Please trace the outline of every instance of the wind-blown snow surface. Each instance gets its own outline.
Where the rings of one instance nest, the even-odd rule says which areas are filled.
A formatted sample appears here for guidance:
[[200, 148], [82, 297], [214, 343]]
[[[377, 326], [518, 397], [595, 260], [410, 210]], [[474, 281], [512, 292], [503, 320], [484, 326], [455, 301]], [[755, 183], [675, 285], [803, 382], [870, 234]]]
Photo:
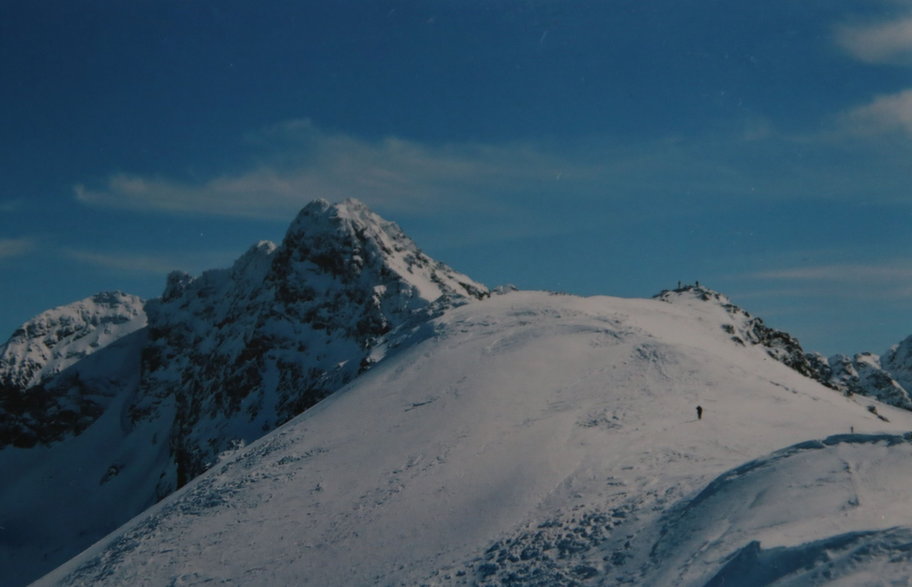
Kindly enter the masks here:
[[[826, 571], [830, 581], [888, 569], [894, 578], [912, 578], [908, 565], [891, 565], [891, 555], [902, 561], [912, 536], [912, 509], [903, 503], [912, 470], [909, 442], [897, 434], [912, 429], [912, 414], [862, 398], [844, 396], [773, 360], [761, 346], [742, 346], [730, 340], [734, 317], [721, 306], [684, 295], [665, 301], [575, 297], [517, 291], [453, 309], [433, 321], [434, 335], [392, 356], [298, 418], [232, 456], [37, 583], [42, 584], [191, 584], [229, 580], [241, 584], [299, 584], [304, 585], [504, 583], [539, 584], [596, 583], [695, 584], [744, 578], [770, 561], [805, 561], [799, 572]], [[827, 562], [827, 547], [838, 556], [868, 546], [868, 556]], [[838, 434], [846, 435], [777, 452], [794, 444]], [[696, 420], [696, 405], [704, 407], [703, 420]]]

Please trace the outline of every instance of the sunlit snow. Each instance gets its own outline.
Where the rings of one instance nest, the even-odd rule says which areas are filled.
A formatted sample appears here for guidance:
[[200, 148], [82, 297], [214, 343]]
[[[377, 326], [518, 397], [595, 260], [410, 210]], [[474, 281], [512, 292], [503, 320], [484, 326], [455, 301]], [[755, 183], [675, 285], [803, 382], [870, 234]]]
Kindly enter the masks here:
[[[831, 579], [889, 570], [893, 577], [912, 577], [901, 562], [904, 533], [882, 534], [887, 528], [912, 526], [912, 510], [902, 502], [911, 472], [909, 440], [900, 434], [912, 428], [912, 413], [834, 391], [773, 360], [762, 347], [734, 344], [724, 326], [736, 319], [720, 305], [681, 295], [670, 302], [516, 292], [451, 309], [433, 322], [432, 336], [396, 353], [317, 406], [261, 440], [230, 455], [204, 475], [45, 578], [38, 584], [187, 584], [228, 581], [245, 584], [402, 584], [629, 582], [644, 584], [702, 584], [753, 572], [772, 557], [800, 558], [795, 573], [825, 567]], [[882, 550], [831, 564], [814, 542], [834, 539], [844, 549], [876, 541]]]

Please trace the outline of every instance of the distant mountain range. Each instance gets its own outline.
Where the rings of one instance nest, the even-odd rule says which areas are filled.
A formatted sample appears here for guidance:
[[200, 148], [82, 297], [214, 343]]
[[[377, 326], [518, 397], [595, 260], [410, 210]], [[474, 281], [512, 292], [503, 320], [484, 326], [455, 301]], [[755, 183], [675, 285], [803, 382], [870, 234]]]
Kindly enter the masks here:
[[[161, 297], [150, 301], [112, 291], [43, 313], [22, 326], [0, 350], [0, 467], [11, 481], [0, 487], [0, 584], [22, 585], [49, 571], [208, 470], [201, 481], [158, 506], [150, 540], [180, 541], [180, 535], [154, 529], [174, 526], [177, 515], [221, 513], [236, 493], [271, 503], [253, 472], [263, 465], [246, 446], [306, 411], [308, 416], [281, 430], [301, 441], [281, 442], [283, 456], [308, 480], [296, 490], [313, 492], [315, 503], [349, 484], [375, 497], [359, 505], [341, 499], [313, 520], [323, 534], [307, 534], [311, 549], [326, 545], [380, 548], [337, 527], [356, 505], [383, 518], [376, 505], [392, 498], [401, 479], [441, 464], [442, 477], [420, 477], [445, 494], [460, 486], [480, 500], [480, 488], [464, 488], [464, 483], [504, 483], [480, 445], [476, 463], [464, 453], [458, 471], [430, 448], [458, 452], [460, 434], [477, 434], [535, 452], [536, 433], [510, 440], [511, 405], [522, 414], [527, 391], [556, 419], [563, 404], [581, 430], [631, 430], [638, 418], [668, 418], [666, 411], [631, 404], [617, 410], [592, 395], [596, 389], [642, 395], [642, 402], [666, 402], [669, 389], [686, 390], [688, 402], [706, 402], [707, 418], [715, 418], [712, 401], [727, 405], [719, 385], [741, 371], [746, 386], [769, 399], [760, 402], [767, 418], [779, 400], [808, 418], [813, 402], [849, 402], [821, 412], [829, 420], [793, 439], [859, 426], [901, 426], [890, 417], [912, 424], [912, 414], [868, 403], [859, 411], [856, 396], [867, 396], [889, 405], [912, 410], [912, 336], [883, 354], [827, 357], [805, 351], [794, 337], [769, 327], [715, 291], [694, 284], [663, 292], [653, 300], [587, 301], [577, 297], [491, 290], [424, 254], [395, 224], [382, 219], [357, 201], [309, 203], [293, 221], [282, 243], [258, 242], [229, 268], [208, 271], [197, 277], [172, 272]], [[360, 554], [355, 584], [384, 569], [377, 581], [431, 579], [429, 563], [452, 566], [488, 539], [515, 530], [563, 484], [577, 478], [561, 465], [535, 462], [548, 474], [515, 471], [515, 482], [538, 488], [534, 497], [520, 490], [522, 507], [506, 503], [483, 531], [466, 527], [461, 551], [419, 560], [399, 575], [383, 561], [372, 567]], [[504, 562], [478, 551], [478, 562], [452, 569], [451, 579], [502, 581], [521, 567], [580, 581], [606, 572], [576, 554], [596, 547], [559, 549], [555, 531], [544, 531], [553, 546], [581, 569], [550, 566], [527, 553], [544, 549], [535, 537], [513, 538]], [[121, 547], [107, 563], [91, 563], [68, 579], [78, 583], [105, 580], [84, 568], [106, 569], [120, 585], [137, 569], [139, 550]], [[457, 434], [443, 442], [431, 428], [414, 431], [401, 415], [432, 404], [438, 428]], [[368, 461], [382, 451], [419, 455], [389, 480]], [[677, 499], [722, 467], [739, 463], [725, 450], [688, 482], [668, 489]], [[363, 443], [331, 462], [332, 437]], [[597, 364], [591, 350], [603, 347], [628, 353]], [[611, 525], [637, 508], [622, 499], [610, 513]], [[416, 507], [436, 507], [431, 486], [415, 494]], [[586, 465], [597, 477], [625, 476], [593, 462]], [[308, 409], [345, 387], [345, 399]], [[773, 432], [756, 446], [782, 448]], [[367, 536], [385, 536], [369, 514]], [[460, 406], [459, 389], [472, 396], [491, 393]], [[406, 523], [389, 532], [422, 533]], [[281, 563], [286, 581], [300, 570]], [[560, 490], [561, 516], [572, 501]], [[230, 532], [221, 517], [219, 523], [205, 531]], [[549, 369], [568, 382], [549, 382]], [[560, 351], [564, 335], [577, 342]], [[578, 382], [585, 382], [583, 397], [575, 398]], [[437, 513], [443, 521], [463, 510]], [[404, 556], [388, 544], [389, 556]], [[312, 459], [322, 465], [299, 469]], [[359, 396], [366, 405], [350, 405]]]

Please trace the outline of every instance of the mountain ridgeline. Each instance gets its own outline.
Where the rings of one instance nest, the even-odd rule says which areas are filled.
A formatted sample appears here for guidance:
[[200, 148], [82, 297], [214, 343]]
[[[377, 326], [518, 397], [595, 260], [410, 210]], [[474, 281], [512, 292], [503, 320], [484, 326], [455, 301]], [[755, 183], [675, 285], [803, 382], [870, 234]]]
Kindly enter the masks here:
[[[20, 584], [37, 578], [213, 466], [238, 446], [254, 441], [321, 401], [393, 354], [435, 334], [433, 320], [451, 309], [492, 296], [487, 287], [424, 254], [396, 225], [381, 218], [354, 199], [335, 204], [320, 200], [309, 203], [292, 223], [280, 245], [265, 241], [254, 245], [229, 268], [209, 270], [196, 277], [179, 271], [169, 274], [162, 297], [147, 301], [119, 292], [108, 292], [43, 313], [20, 327], [0, 350], [0, 463], [16, 480], [0, 490], [0, 519], [9, 537], [17, 531], [28, 538], [0, 551], [0, 584]], [[769, 357], [843, 394], [869, 395], [885, 403], [912, 410], [912, 336], [879, 357], [871, 354], [827, 357], [805, 351], [794, 337], [769, 327], [712, 289], [690, 285], [660, 292], [655, 298], [673, 304], [706, 304], [718, 310], [728, 345], [762, 348]], [[35, 471], [37, 453], [50, 477], [70, 478], [68, 483], [45, 483]], [[63, 517], [70, 521], [65, 525], [48, 522]]]
[[183, 273], [172, 273], [162, 298], [147, 303], [148, 341], [142, 356], [143, 375], [131, 418], [141, 419], [171, 400], [177, 405], [172, 442], [179, 486], [198, 474], [233, 442], [253, 440], [323, 399], [370, 366], [375, 347], [391, 330], [412, 320], [439, 299], [476, 299], [489, 295], [486, 287], [429, 258], [394, 224], [379, 217], [352, 199], [335, 206], [321, 200], [307, 205], [292, 224], [280, 246], [263, 241], [249, 249], [230, 269], [209, 271], [196, 278]]
[[656, 300], [671, 301], [678, 297], [688, 296], [722, 306], [732, 318], [732, 322], [721, 326], [735, 343], [741, 345], [758, 345], [766, 349], [769, 356], [806, 376], [816, 380], [826, 386], [844, 393], [869, 396], [891, 405], [912, 410], [912, 335], [893, 346], [882, 356], [866, 352], [850, 356], [839, 354], [827, 358], [819, 353], [805, 351], [795, 337], [785, 332], [771, 328], [760, 318], [752, 315], [734, 304], [725, 296], [708, 288], [697, 285], [685, 285], [673, 290], [665, 290], [655, 296]]
[[[47, 447], [55, 454], [64, 454], [68, 445], [91, 444], [105, 481], [100, 490], [116, 503], [126, 493], [142, 495], [136, 510], [123, 512], [106, 527], [78, 528], [78, 548], [67, 542], [69, 556], [210, 467], [224, 451], [259, 438], [349, 382], [392, 349], [398, 327], [406, 337], [412, 327], [443, 309], [490, 295], [486, 287], [425, 255], [394, 223], [384, 220], [353, 199], [333, 205], [321, 200], [306, 205], [290, 226], [281, 245], [260, 241], [228, 268], [207, 271], [196, 277], [180, 272], [170, 273], [162, 297], [147, 301], [114, 291], [48, 311], [23, 325], [0, 350], [0, 453], [18, 454], [33, 447]], [[150, 455], [142, 473], [123, 455], [126, 446]], [[60, 491], [43, 487], [48, 502], [56, 501]], [[43, 537], [46, 549], [55, 551], [54, 537]]]
[[120, 382], [88, 382], [80, 374], [82, 369], [76, 365], [96, 352], [144, 327], [146, 319], [141, 298], [119, 292], [104, 292], [66, 306], [45, 311], [22, 325], [0, 349], [0, 448], [8, 445], [26, 447], [58, 441], [67, 434], [78, 434], [92, 423], [104, 410], [112, 397], [119, 393]]

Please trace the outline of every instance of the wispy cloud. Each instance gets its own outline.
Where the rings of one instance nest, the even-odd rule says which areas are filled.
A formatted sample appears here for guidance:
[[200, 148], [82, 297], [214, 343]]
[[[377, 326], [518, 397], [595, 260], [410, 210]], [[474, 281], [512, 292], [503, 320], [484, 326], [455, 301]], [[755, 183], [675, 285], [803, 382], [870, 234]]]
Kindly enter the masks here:
[[149, 273], [164, 274], [176, 268], [166, 258], [146, 255], [137, 255], [102, 253], [83, 250], [69, 250], [64, 253], [66, 257], [76, 261], [109, 269], [138, 273]]
[[177, 269], [193, 272], [216, 267], [227, 266], [237, 255], [237, 251], [227, 252], [220, 252], [216, 251], [192, 254], [159, 255], [138, 253], [118, 253], [104, 252], [81, 249], [63, 249], [60, 254], [74, 261], [106, 269], [122, 272], [163, 275]]
[[302, 119], [279, 124], [250, 136], [257, 160], [249, 168], [196, 183], [123, 173], [111, 175], [101, 186], [75, 186], [75, 199], [87, 205], [177, 213], [287, 219], [309, 200], [322, 197], [333, 201], [353, 196], [382, 211], [441, 215], [453, 210], [492, 214], [512, 212], [530, 201], [551, 198], [565, 203], [570, 198], [582, 204], [597, 199], [687, 198], [691, 195], [751, 196], [757, 189], [758, 174], [755, 167], [732, 159], [732, 143], [755, 145], [775, 139], [768, 128], [752, 128], [748, 136], [740, 129], [730, 137], [711, 137], [700, 143], [673, 138], [624, 143], [605, 139], [558, 145], [531, 142], [430, 144], [394, 137], [369, 140], [346, 134], [324, 132]]
[[76, 199], [84, 204], [142, 210], [285, 219], [310, 200], [323, 197], [332, 201], [354, 196], [374, 206], [413, 211], [431, 204], [438, 206], [482, 196], [494, 189], [553, 180], [567, 162], [527, 145], [486, 146], [482, 145], [452, 145], [432, 146], [393, 137], [372, 141], [341, 134], [323, 133], [305, 121], [291, 121], [265, 131], [257, 137], [260, 144], [270, 141], [283, 149], [270, 148], [260, 162], [239, 173], [222, 175], [197, 184], [121, 173], [113, 175], [100, 187], [92, 188], [81, 185], [75, 187]]
[[[393, 137], [374, 140], [320, 130], [304, 119], [279, 124], [249, 136], [253, 149], [250, 166], [194, 183], [170, 178], [117, 173], [98, 186], [76, 186], [75, 199], [86, 205], [168, 213], [288, 220], [307, 202], [320, 197], [333, 201], [355, 196], [382, 213], [404, 216], [467, 214], [511, 223], [512, 228], [535, 232], [549, 227], [519, 225], [534, 216], [525, 211], [557, 202], [564, 211], [574, 207], [589, 209], [611, 203], [671, 215], [704, 197], [715, 202], [780, 198], [854, 198], [863, 190], [869, 200], [895, 201], [897, 186], [880, 182], [876, 192], [866, 178], [876, 169], [879, 177], [892, 177], [893, 159], [862, 155], [835, 165], [825, 152], [835, 147], [820, 139], [813, 145], [778, 134], [767, 122], [713, 135], [620, 142], [609, 138], [580, 140], [572, 144], [517, 142], [485, 145], [466, 143], [433, 144]], [[814, 152], [815, 160], [803, 159], [804, 152]], [[866, 162], [873, 157], [878, 163], [873, 167]], [[905, 182], [900, 193], [905, 198]]]
[[803, 266], [753, 272], [743, 276], [752, 282], [764, 281], [787, 285], [776, 290], [766, 290], [763, 295], [775, 298], [774, 291], [784, 297], [838, 297], [862, 300], [907, 300], [912, 294], [912, 260], [898, 259], [884, 262], [866, 264], [856, 263]]
[[856, 59], [867, 63], [912, 64], [912, 16], [905, 16], [900, 18], [873, 23], [853, 24], [840, 26], [836, 31], [836, 41], [847, 53]]
[[850, 110], [845, 114], [845, 119], [854, 131], [861, 134], [880, 134], [885, 132], [900, 131], [912, 134], [912, 88], [904, 91], [892, 94], [878, 96], [869, 103]]
[[18, 239], [0, 239], [0, 259], [17, 257], [22, 256], [32, 251], [36, 246], [36, 240], [29, 238], [20, 238]]
[[862, 280], [887, 281], [900, 280], [912, 280], [912, 262], [904, 261], [897, 264], [881, 265], [855, 264], [815, 266], [784, 269], [756, 272], [750, 275], [755, 278], [762, 279], [789, 280], [821, 280], [843, 282], [852, 282]]

